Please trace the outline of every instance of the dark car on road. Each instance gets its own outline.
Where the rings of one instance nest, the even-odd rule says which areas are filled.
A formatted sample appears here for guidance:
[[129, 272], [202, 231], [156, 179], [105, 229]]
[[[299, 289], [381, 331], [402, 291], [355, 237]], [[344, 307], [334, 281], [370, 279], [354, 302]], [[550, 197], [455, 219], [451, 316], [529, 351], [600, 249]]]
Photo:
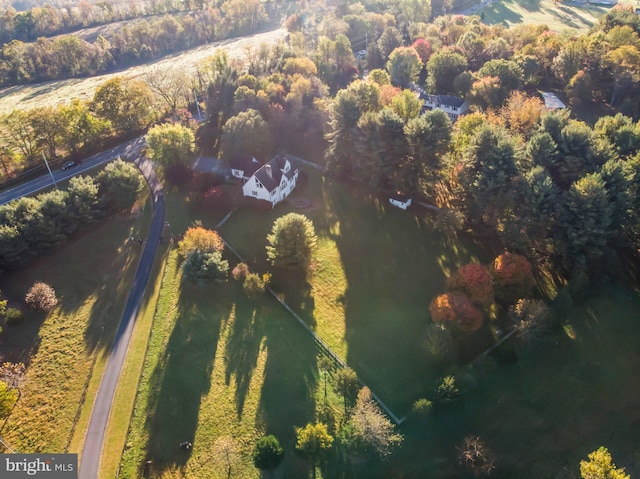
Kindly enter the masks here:
[[67, 170], [77, 166], [81, 164], [81, 162], [79, 161], [69, 161], [65, 163], [64, 163], [61, 168], [63, 170]]

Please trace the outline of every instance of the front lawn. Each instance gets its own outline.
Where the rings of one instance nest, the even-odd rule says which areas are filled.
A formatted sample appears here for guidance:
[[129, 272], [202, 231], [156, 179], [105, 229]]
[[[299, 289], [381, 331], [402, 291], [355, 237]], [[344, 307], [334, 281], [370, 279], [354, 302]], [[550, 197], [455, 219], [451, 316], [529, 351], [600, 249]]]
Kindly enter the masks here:
[[[295, 191], [295, 197], [306, 197], [314, 201], [310, 210], [299, 210], [313, 220], [319, 239], [311, 274], [304, 278], [294, 275], [276, 274], [273, 279], [274, 288], [315, 330], [322, 339], [355, 370], [366, 383], [401, 417], [406, 413], [411, 403], [430, 389], [441, 372], [429, 364], [419, 345], [421, 333], [427, 322], [429, 302], [443, 290], [445, 277], [452, 270], [476, 257], [477, 248], [462, 239], [442, 234], [435, 229], [428, 214], [419, 209], [407, 212], [391, 207], [385, 199], [373, 196], [357, 185], [332, 182], [311, 171], [308, 185]], [[260, 271], [269, 270], [265, 257], [266, 237], [275, 218], [295, 210], [289, 203], [281, 203], [274, 210], [259, 211], [250, 207], [242, 207], [221, 229], [222, 236], [245, 258]]]

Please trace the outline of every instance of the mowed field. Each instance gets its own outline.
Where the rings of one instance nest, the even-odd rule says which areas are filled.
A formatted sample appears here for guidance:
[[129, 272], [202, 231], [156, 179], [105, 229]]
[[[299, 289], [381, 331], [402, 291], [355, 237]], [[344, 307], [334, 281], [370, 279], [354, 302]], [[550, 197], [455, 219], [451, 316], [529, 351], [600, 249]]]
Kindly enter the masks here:
[[521, 24], [545, 24], [552, 30], [558, 32], [569, 30], [585, 32], [595, 24], [600, 16], [607, 12], [610, 7], [601, 6], [575, 2], [554, 2], [550, 0], [496, 0], [478, 8], [473, 8], [473, 12], [468, 12], [480, 16], [484, 14], [483, 22], [487, 24], [502, 24], [509, 27]]
[[86, 78], [71, 79], [11, 87], [0, 90], [0, 114], [4, 114], [16, 109], [28, 110], [33, 108], [45, 106], [52, 106], [70, 102], [75, 99], [90, 100], [97, 88], [106, 81], [117, 76], [133, 79], [158, 70], [174, 70], [182, 72], [191, 72], [208, 57], [212, 56], [218, 48], [225, 48], [230, 58], [244, 59], [248, 48], [257, 48], [261, 43], [272, 44], [281, 42], [286, 34], [286, 29], [280, 28], [265, 32], [217, 42], [202, 46], [177, 54], [164, 57], [156, 62], [135, 66], [122, 71]]
[[[28, 366], [20, 398], [0, 433], [15, 450], [22, 452], [80, 452], [94, 397], [108, 357], [107, 353], [116, 331], [133, 279], [141, 251], [138, 245], [127, 241], [128, 236], [146, 236], [151, 216], [151, 207], [146, 189], [141, 202], [130, 215], [120, 215], [107, 219], [79, 234], [53, 253], [20, 270], [6, 274], [0, 283], [0, 288], [11, 301], [21, 301], [29, 287], [36, 281], [43, 281], [53, 286], [60, 302], [50, 314], [40, 314], [26, 310], [24, 323], [14, 326], [5, 326], [1, 339], [1, 357], [3, 361], [23, 362]], [[83, 401], [84, 387], [89, 388]]]

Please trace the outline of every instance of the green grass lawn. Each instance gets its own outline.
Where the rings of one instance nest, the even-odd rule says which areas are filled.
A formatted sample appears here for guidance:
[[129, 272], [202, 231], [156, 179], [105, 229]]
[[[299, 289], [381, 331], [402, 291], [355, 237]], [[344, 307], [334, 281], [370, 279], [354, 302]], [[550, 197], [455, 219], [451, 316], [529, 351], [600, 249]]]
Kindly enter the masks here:
[[[305, 463], [291, 454], [295, 443], [295, 426], [303, 426], [315, 417], [316, 403], [320, 398], [316, 346], [308, 334], [269, 296], [255, 303], [249, 301], [235, 282], [200, 288], [182, 282], [177, 255], [174, 250], [168, 260], [126, 447], [120, 477], [138, 477], [141, 464], [152, 459], [154, 473], [159, 477], [211, 478], [223, 475], [223, 468], [212, 460], [212, 446], [218, 437], [229, 436], [238, 441], [243, 457], [235, 469], [235, 477], [260, 477], [250, 460], [250, 454], [257, 438], [266, 433], [275, 434], [288, 451], [283, 468], [286, 477], [304, 477], [308, 469]], [[177, 446], [186, 439], [193, 443], [193, 450], [188, 453]]]
[[[315, 204], [306, 214], [313, 220], [319, 239], [311, 274], [307, 278], [275, 273], [272, 286], [315, 330], [324, 341], [353, 368], [368, 385], [402, 418], [413, 401], [431, 389], [432, 383], [442, 373], [428, 363], [419, 345], [419, 337], [427, 322], [429, 302], [443, 290], [446, 275], [458, 266], [478, 257], [478, 249], [466, 241], [441, 234], [431, 225], [431, 218], [420, 211], [404, 212], [375, 197], [354, 184], [324, 183], [318, 172], [309, 172], [309, 185], [296, 191], [294, 195], [312, 198]], [[293, 210], [289, 204], [279, 204], [273, 211], [258, 211], [248, 207], [241, 208], [222, 228], [221, 233], [239, 253], [260, 271], [269, 270], [265, 257], [266, 238], [274, 219]]]
[[[612, 287], [577, 307], [568, 320], [577, 334], [573, 340], [560, 332], [529, 348], [520, 348], [518, 362], [511, 364], [502, 364], [491, 359], [461, 373], [460, 378], [465, 390], [463, 400], [449, 409], [436, 411], [424, 427], [407, 429], [406, 447], [381, 471], [381, 477], [421, 477], [446, 478], [466, 477], [456, 465], [456, 449], [467, 435], [480, 436], [495, 454], [497, 467], [494, 476], [528, 479], [564, 477], [579, 478], [579, 461], [587, 458], [588, 453], [603, 445], [609, 449], [616, 464], [625, 468], [632, 478], [640, 475], [640, 431], [637, 426], [640, 416], [637, 406], [637, 398], [640, 393], [640, 377], [636, 371], [640, 354], [637, 338], [640, 334], [640, 297], [638, 293]], [[428, 450], [428, 457], [421, 456]]]
[[[72, 424], [81, 404], [81, 397], [89, 376], [93, 359], [97, 359], [92, 378], [94, 383], [100, 379], [106, 360], [105, 354], [116, 331], [141, 251], [136, 245], [126, 243], [129, 235], [144, 236], [150, 222], [151, 208], [146, 191], [141, 205], [135, 214], [110, 218], [82, 233], [50, 255], [42, 258], [22, 269], [4, 276], [0, 287], [9, 298], [20, 301], [34, 281], [39, 280], [52, 284], [59, 298], [59, 304], [48, 316], [27, 311], [25, 323], [14, 327], [6, 326], [1, 338], [3, 359], [9, 361], [23, 361], [28, 367], [21, 397], [1, 433], [13, 448], [21, 452], [62, 452], [71, 441], [69, 452], [78, 452], [82, 444], [88, 416], [82, 414], [72, 439]], [[96, 388], [90, 386], [84, 405], [92, 404]]]
[[550, 29], [560, 32], [566, 30], [585, 32], [594, 25], [599, 17], [608, 11], [607, 7], [587, 4], [582, 5], [572, 4], [554, 3], [550, 0], [498, 0], [473, 13], [478, 16], [484, 14], [483, 22], [487, 24], [502, 24], [506, 26], [512, 26], [520, 24], [546, 24]]

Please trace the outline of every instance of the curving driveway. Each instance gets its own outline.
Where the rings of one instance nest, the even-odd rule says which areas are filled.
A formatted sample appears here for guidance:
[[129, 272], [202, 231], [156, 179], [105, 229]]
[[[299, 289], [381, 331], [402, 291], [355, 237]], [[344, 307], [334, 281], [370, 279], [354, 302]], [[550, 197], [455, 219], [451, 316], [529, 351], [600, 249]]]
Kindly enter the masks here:
[[150, 160], [139, 158], [134, 161], [144, 176], [152, 192], [154, 211], [150, 231], [145, 243], [144, 249], [121, 321], [111, 348], [110, 354], [94, 404], [88, 429], [86, 434], [79, 473], [79, 479], [96, 479], [98, 476], [100, 459], [108, 421], [116, 388], [125, 358], [132, 333], [141, 305], [145, 289], [149, 278], [165, 220], [165, 202], [161, 184], [155, 174]]

